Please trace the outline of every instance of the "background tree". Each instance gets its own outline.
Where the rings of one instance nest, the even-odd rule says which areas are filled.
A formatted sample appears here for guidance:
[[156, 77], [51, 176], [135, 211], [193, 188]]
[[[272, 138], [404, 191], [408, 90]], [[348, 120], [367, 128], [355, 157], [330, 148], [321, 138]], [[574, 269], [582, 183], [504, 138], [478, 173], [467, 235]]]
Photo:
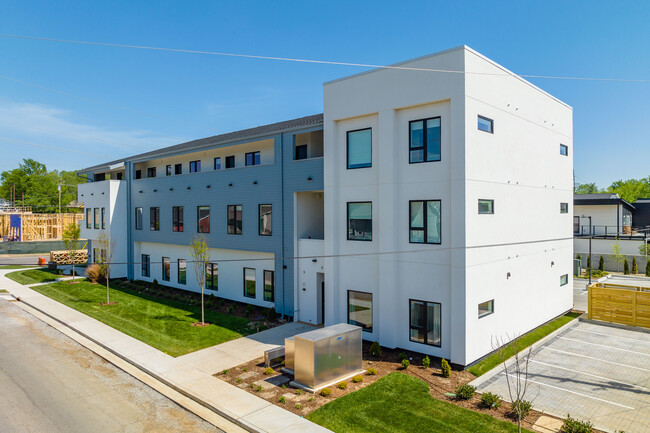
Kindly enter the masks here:
[[206, 280], [206, 269], [209, 258], [208, 248], [205, 236], [201, 235], [197, 235], [193, 239], [190, 245], [190, 256], [192, 257], [196, 279], [201, 291], [201, 325], [206, 325], [204, 318], [204, 292]]
[[593, 194], [598, 193], [601, 191], [600, 190], [595, 183], [589, 183], [587, 184], [580, 184], [576, 185], [575, 189], [575, 193], [578, 194]]
[[631, 269], [632, 274], [636, 275], [638, 272], [638, 268], [637, 264], [636, 259], [637, 258], [633, 257], [632, 264], [632, 271]]
[[644, 256], [650, 256], [650, 243], [645, 243], [641, 245], [640, 244], [639, 250], [640, 254]]
[[72, 263], [72, 279], [74, 283], [75, 277], [75, 263], [77, 258], [77, 254], [78, 246], [80, 235], [80, 226], [76, 223], [70, 223], [65, 227], [62, 235], [62, 239]]
[[648, 178], [621, 180], [615, 182], [608, 188], [608, 192], [617, 193], [621, 198], [633, 204], [639, 198], [643, 198], [650, 197], [650, 175]]
[[109, 287], [110, 277], [110, 272], [113, 260], [114, 253], [117, 241], [111, 238], [109, 234], [105, 231], [102, 231], [97, 239], [98, 246], [100, 251], [99, 264], [103, 274], [105, 275], [106, 285], [106, 301], [105, 305], [111, 304], [110, 299]]
[[611, 257], [616, 261], [617, 265], [617, 272], [620, 272], [620, 264], [624, 262], [625, 260], [625, 255], [621, 253], [623, 252], [621, 248], [620, 243], [616, 242], [618, 243], [613, 244], [611, 250], [612, 252]]
[[599, 262], [599, 268], [597, 268], [601, 271], [604, 271], [604, 258], [601, 254]]
[[624, 262], [624, 273], [625, 275], [629, 275], [630, 274], [629, 263], [628, 265], [628, 261], [625, 257]]

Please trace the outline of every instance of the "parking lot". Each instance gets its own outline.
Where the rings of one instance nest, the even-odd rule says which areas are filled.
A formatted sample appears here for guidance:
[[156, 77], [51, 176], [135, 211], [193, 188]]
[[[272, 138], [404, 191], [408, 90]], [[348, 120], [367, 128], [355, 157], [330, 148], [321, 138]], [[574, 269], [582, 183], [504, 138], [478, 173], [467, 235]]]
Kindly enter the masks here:
[[[524, 399], [532, 401], [535, 409], [563, 418], [569, 413], [572, 417], [591, 421], [595, 427], [609, 431], [622, 430], [628, 433], [650, 432], [650, 333], [628, 329], [575, 321], [572, 326], [554, 337], [534, 351], [529, 366], [529, 390]], [[479, 392], [491, 391], [509, 399], [505, 373], [500, 368], [497, 374], [478, 387]]]

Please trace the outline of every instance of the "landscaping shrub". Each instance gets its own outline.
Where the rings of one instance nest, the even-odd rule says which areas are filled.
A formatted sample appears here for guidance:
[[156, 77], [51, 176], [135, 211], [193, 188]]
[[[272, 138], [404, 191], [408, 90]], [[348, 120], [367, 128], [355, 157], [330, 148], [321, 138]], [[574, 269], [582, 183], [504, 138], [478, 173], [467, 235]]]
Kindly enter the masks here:
[[377, 374], [377, 370], [374, 368], [369, 368], [366, 373], [368, 375], [375, 375]]
[[343, 381], [337, 384], [337, 388], [342, 389], [340, 390], [345, 390], [347, 387], [347, 382]]
[[471, 385], [467, 384], [465, 385], [461, 385], [456, 388], [456, 392], [455, 392], [458, 398], [465, 400], [469, 400], [470, 399], [474, 396], [477, 388]]
[[301, 409], [302, 407], [303, 406], [299, 403], [298, 402], [295, 406], [296, 409]]
[[631, 273], [636, 275], [638, 273], [638, 269], [636, 259], [637, 258], [633, 257], [632, 265], [632, 269]]
[[630, 273], [629, 265], [627, 259], [625, 259], [624, 264], [624, 273], [625, 275], [629, 275]]
[[295, 393], [297, 394], [295, 395], [300, 395], [304, 392], [300, 389], [297, 389]]
[[224, 369], [222, 373], [225, 375], [229, 374], [228, 373], [228, 370], [226, 369]]
[[363, 377], [360, 375], [357, 375], [353, 376], [352, 379], [351, 379], [353, 383], [359, 383], [363, 381]]
[[264, 374], [267, 375], [272, 375], [274, 372], [273, 368], [269, 367], [268, 367], [264, 370]]
[[376, 341], [372, 343], [372, 344], [369, 351], [369, 355], [372, 357], [377, 357], [377, 358], [381, 356], [381, 348], [378, 342]]
[[227, 312], [230, 314], [232, 314], [234, 310], [234, 305], [233, 307], [232, 305], [228, 307]]
[[481, 405], [484, 407], [489, 409], [494, 408], [499, 408], [501, 404], [501, 396], [490, 392], [486, 392], [481, 395]]
[[587, 421], [580, 421], [571, 417], [569, 414], [564, 421], [564, 423], [561, 429], [561, 433], [593, 433], [593, 424]]
[[407, 355], [403, 352], [401, 352], [398, 354], [398, 358], [400, 362], [406, 359], [407, 359]]
[[257, 386], [255, 389], [256, 392], [261, 392], [263, 388], [261, 387], [263, 386]]
[[278, 400], [278, 402], [283, 404], [286, 403], [286, 399], [285, 396], [280, 396]]
[[599, 262], [598, 270], [600, 271], [604, 271], [604, 258], [605, 257], [601, 256]]
[[242, 379], [241, 378], [237, 378], [236, 381], [237, 385], [238, 384], [242, 383]]
[[310, 397], [308, 400], [309, 402], [313, 402], [314, 398], [315, 397]]
[[446, 359], [443, 358], [441, 362], [441, 368], [442, 376], [447, 378], [451, 376], [451, 367]]
[[422, 360], [422, 366], [423, 364], [424, 368], [429, 368], [430, 364], [430, 358], [428, 356], [424, 356], [426, 357]]
[[514, 415], [520, 414], [521, 419], [526, 418], [529, 414], [532, 407], [531, 402], [524, 400], [516, 400], [512, 405], [512, 411]]
[[332, 390], [329, 388], [325, 388], [321, 390], [320, 393], [321, 396], [326, 397], [330, 396], [332, 394]]
[[104, 272], [101, 266], [100, 266], [96, 264], [91, 264], [93, 265], [88, 266], [85, 271], [86, 275], [91, 282], [93, 283], [97, 283], [105, 278]]
[[402, 369], [407, 370], [410, 365], [410, 361], [408, 359], [404, 359], [401, 361]]

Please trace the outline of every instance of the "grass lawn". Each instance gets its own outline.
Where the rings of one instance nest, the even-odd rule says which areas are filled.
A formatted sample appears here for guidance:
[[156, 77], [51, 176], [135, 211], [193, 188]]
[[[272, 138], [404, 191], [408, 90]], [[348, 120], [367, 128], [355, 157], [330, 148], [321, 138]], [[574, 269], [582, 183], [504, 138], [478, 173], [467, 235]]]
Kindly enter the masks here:
[[11, 279], [21, 284], [26, 285], [53, 281], [57, 278], [63, 277], [62, 276], [54, 273], [52, 273], [46, 270], [48, 268], [41, 268], [37, 269], [32, 269], [14, 272], [6, 274], [6, 277]]
[[449, 432], [466, 433], [470, 432], [481, 433], [516, 432], [518, 427], [514, 424], [457, 406], [451, 403], [435, 399], [429, 395], [429, 386], [422, 380], [406, 374], [395, 372], [362, 389], [328, 403], [307, 416], [309, 420], [336, 432], [356, 433], [401, 432]]
[[0, 270], [3, 269], [18, 269], [31, 268], [38, 267], [35, 265], [0, 265]]
[[248, 319], [205, 310], [205, 321], [214, 324], [206, 327], [195, 327], [191, 324], [200, 321], [200, 308], [166, 300], [155, 299], [148, 296], [122, 289], [110, 289], [110, 300], [117, 304], [101, 306], [100, 303], [106, 301], [106, 289], [104, 285], [92, 284], [86, 280], [76, 284], [61, 282], [33, 287], [32, 289], [100, 321], [120, 331], [154, 347], [172, 356], [178, 356], [241, 337], [252, 332], [247, 329]]
[[[528, 347], [549, 334], [581, 315], [581, 314], [570, 312], [520, 337], [520, 351]], [[494, 353], [476, 364], [466, 369], [476, 376], [480, 376], [503, 362], [502, 358], [498, 353]], [[506, 349], [507, 358], [514, 356], [514, 351], [510, 345]]]

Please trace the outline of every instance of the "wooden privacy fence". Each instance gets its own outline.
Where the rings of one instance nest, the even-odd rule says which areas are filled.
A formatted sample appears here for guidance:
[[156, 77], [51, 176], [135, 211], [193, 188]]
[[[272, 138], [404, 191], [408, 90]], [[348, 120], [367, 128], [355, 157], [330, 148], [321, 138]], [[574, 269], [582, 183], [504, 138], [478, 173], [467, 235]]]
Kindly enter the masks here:
[[588, 318], [591, 319], [639, 327], [650, 328], [650, 288], [635, 286], [616, 285], [605, 283], [596, 283], [588, 287]]
[[34, 241], [55, 240], [62, 239], [63, 231], [68, 224], [73, 223], [77, 223], [84, 218], [82, 213], [41, 214], [19, 213], [21, 214], [0, 214], [0, 238], [8, 238], [19, 241]]
[[68, 265], [72, 264], [74, 259], [74, 264], [83, 264], [87, 263], [88, 259], [88, 250], [73, 250], [71, 255], [71, 251], [63, 250], [65, 251], [50, 251], [50, 261], [58, 264], [59, 265]]

